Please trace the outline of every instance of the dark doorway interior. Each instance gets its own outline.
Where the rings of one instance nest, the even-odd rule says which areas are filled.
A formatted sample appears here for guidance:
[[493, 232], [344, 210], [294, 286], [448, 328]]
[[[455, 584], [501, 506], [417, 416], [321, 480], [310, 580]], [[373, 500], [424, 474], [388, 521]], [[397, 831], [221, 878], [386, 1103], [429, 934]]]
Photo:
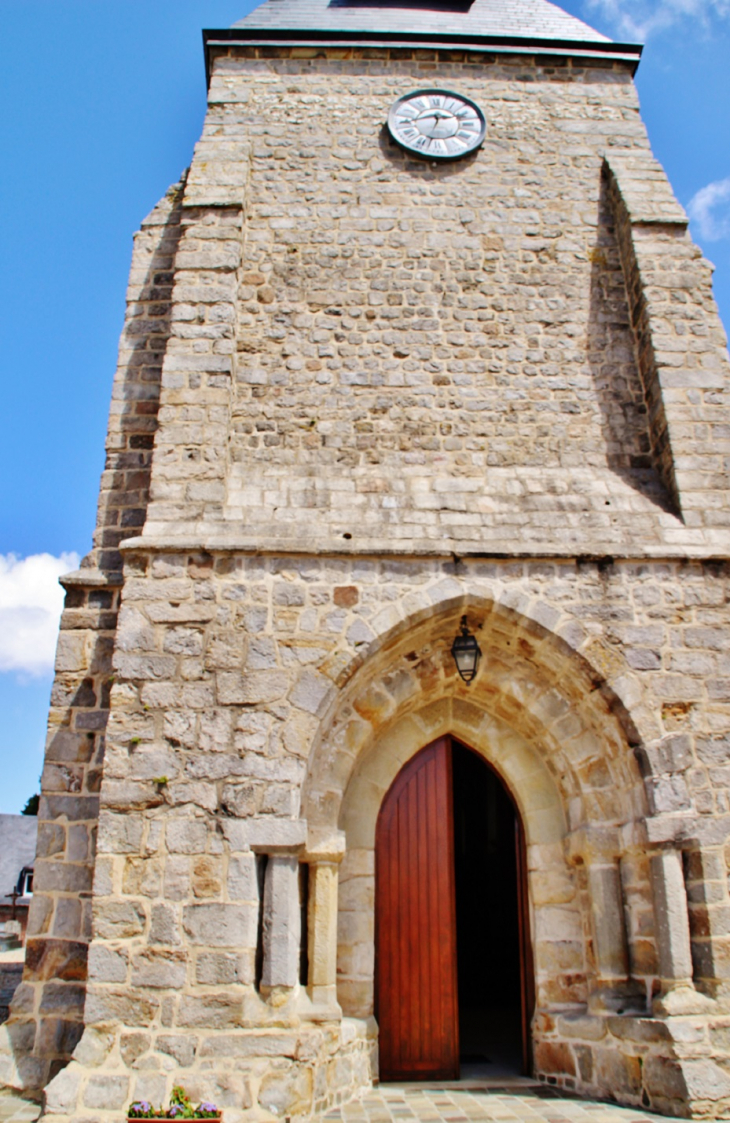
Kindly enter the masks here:
[[462, 1079], [514, 1075], [523, 1071], [516, 813], [500, 779], [477, 754], [453, 740], [452, 747], [455, 877], [460, 1053]]

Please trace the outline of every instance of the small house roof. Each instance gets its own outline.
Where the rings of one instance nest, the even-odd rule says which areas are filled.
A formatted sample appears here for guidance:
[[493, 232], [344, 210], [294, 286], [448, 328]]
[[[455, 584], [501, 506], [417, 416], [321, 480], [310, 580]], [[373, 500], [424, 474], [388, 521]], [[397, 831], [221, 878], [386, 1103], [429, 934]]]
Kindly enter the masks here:
[[12, 902], [8, 896], [16, 887], [21, 870], [26, 867], [32, 867], [35, 862], [38, 820], [36, 816], [0, 814], [0, 904], [8, 905]]

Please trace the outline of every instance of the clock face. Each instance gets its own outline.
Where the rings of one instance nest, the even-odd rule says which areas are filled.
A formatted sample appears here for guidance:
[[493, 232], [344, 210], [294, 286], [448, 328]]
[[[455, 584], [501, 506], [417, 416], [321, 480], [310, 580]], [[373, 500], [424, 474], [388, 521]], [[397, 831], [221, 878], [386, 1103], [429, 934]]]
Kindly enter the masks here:
[[454, 93], [437, 89], [416, 90], [400, 99], [391, 107], [388, 118], [388, 128], [394, 140], [403, 147], [429, 159], [452, 160], [471, 152], [483, 142], [486, 131], [485, 116], [473, 101]]

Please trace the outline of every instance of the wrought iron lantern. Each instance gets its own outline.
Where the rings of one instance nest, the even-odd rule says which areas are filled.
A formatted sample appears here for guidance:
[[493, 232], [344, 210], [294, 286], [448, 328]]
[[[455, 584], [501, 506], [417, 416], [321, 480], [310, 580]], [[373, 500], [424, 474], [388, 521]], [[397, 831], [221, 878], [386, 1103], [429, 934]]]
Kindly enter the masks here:
[[455, 637], [451, 649], [451, 653], [454, 659], [459, 674], [465, 683], [471, 683], [476, 675], [481, 654], [481, 650], [475, 637], [470, 633], [467, 622], [467, 615], [461, 617], [461, 633]]

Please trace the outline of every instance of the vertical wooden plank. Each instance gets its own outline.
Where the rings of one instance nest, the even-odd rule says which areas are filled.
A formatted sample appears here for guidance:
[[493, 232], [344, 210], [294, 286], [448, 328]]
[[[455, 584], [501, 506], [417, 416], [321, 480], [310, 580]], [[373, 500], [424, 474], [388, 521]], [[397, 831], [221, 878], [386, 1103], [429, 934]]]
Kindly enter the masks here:
[[458, 1075], [458, 1015], [456, 977], [455, 900], [453, 849], [453, 818], [450, 741], [444, 737], [418, 753], [400, 772], [382, 804], [376, 835], [376, 1009], [380, 1030], [380, 1067], [382, 1079], [453, 1078]]
[[448, 1003], [445, 1013], [444, 1025], [451, 1029], [451, 1037], [445, 1044], [445, 1056], [451, 1069], [451, 1078], [458, 1079], [460, 1075], [460, 1052], [459, 1029], [457, 941], [456, 920], [456, 899], [454, 837], [454, 809], [451, 741], [449, 738], [445, 763], [446, 774], [443, 789], [443, 828], [447, 855], [445, 863], [449, 876], [444, 898], [447, 909], [445, 924], [448, 928], [450, 940], [447, 956], [446, 969], [450, 971], [450, 989], [444, 993]]
[[[432, 862], [426, 872], [423, 894], [424, 923], [432, 932], [427, 944], [427, 954], [424, 958], [429, 979], [440, 979], [440, 947], [436, 936], [440, 929], [440, 923], [437, 919], [439, 906], [439, 897], [441, 890], [441, 861], [434, 866]], [[424, 794], [424, 808], [422, 825], [424, 857], [427, 861], [428, 835], [428, 824], [438, 825], [438, 765], [433, 768], [432, 780]], [[443, 1050], [443, 1026], [442, 991], [439, 987], [433, 995], [432, 1028], [433, 1036], [431, 1050], [435, 1056], [440, 1056]]]
[[416, 1062], [419, 1057], [433, 1056], [437, 1049], [438, 1021], [438, 994], [434, 995], [428, 952], [430, 941], [422, 939], [432, 923], [432, 915], [429, 905], [429, 889], [433, 858], [430, 852], [428, 831], [429, 795], [435, 780], [435, 761], [431, 757], [417, 775], [418, 811], [414, 827], [414, 836], [417, 840], [413, 860], [413, 867], [417, 893], [416, 932], [425, 952], [417, 956], [418, 974], [418, 1017], [419, 1032], [418, 1049], [412, 1060]]
[[534, 969], [529, 920], [529, 902], [526, 851], [526, 842], [519, 812], [515, 812], [515, 835], [518, 911], [518, 924], [520, 948], [520, 980], [522, 1047], [522, 1066], [524, 1075], [530, 1075], [532, 1067], [531, 1030], [531, 1021], [534, 1009]]

